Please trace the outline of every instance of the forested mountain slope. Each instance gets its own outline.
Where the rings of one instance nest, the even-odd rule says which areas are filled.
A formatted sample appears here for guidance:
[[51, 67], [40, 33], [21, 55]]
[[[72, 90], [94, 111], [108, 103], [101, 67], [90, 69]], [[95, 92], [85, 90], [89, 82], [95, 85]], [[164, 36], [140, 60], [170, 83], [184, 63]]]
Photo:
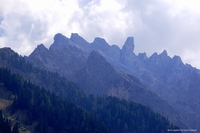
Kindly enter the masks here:
[[77, 106], [67, 99], [63, 99], [48, 91], [33, 84], [29, 81], [25, 80], [17, 74], [11, 74], [10, 70], [2, 68], [0, 68], [0, 77], [1, 77], [0, 81], [5, 87], [9, 91], [11, 91], [14, 98], [12, 106], [12, 111], [13, 113], [19, 110], [26, 110], [26, 120], [24, 124], [29, 125], [33, 125], [36, 121], [38, 124], [34, 128], [36, 129], [30, 132], [39, 132], [43, 133], [54, 132], [78, 132], [76, 133], [83, 132], [111, 132], [102, 122], [98, 121], [96, 117], [92, 114]]
[[[81, 132], [79, 131], [92, 132], [112, 132], [150, 132], [167, 132], [167, 129], [173, 129], [178, 128], [170, 124], [168, 120], [159, 114], [154, 112], [150, 109], [137, 103], [129, 102], [113, 97], [101, 96], [97, 97], [93, 95], [87, 95], [75, 84], [62, 77], [55, 73], [44, 70], [39, 69], [26, 62], [23, 57], [18, 56], [18, 54], [14, 53], [10, 48], [0, 49], [1, 60], [0, 61], [1, 66], [0, 72], [1, 82], [9, 91], [13, 92], [14, 97], [13, 106], [13, 111], [20, 110], [28, 110], [26, 115], [31, 119], [26, 120], [30, 124], [35, 121], [39, 122], [34, 130], [41, 132], [46, 132], [53, 131], [51, 132], [66, 131], [74, 131]], [[47, 90], [38, 86], [33, 84], [33, 82], [46, 88]], [[2, 67], [3, 66], [11, 69], [11, 71]], [[23, 75], [26, 80], [25, 80], [19, 75]], [[74, 104], [66, 99], [69, 99], [76, 104]], [[65, 122], [69, 122], [67, 128]], [[62, 115], [65, 111], [66, 114]], [[54, 123], [56, 120], [58, 123]], [[80, 108], [81, 106], [84, 110]], [[64, 99], [60, 98], [63, 97]], [[78, 105], [79, 107], [75, 106]], [[87, 126], [85, 125], [90, 124]]]

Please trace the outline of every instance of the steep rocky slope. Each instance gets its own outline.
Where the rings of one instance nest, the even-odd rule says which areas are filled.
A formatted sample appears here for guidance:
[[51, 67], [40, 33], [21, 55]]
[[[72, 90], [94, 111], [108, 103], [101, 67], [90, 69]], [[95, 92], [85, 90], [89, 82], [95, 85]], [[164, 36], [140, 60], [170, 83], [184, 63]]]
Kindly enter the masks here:
[[[51, 120], [60, 115], [52, 116], [56, 111], [63, 110], [63, 103], [60, 102], [52, 104], [49, 102], [60, 98], [53, 96], [50, 101], [50, 96], [52, 91], [58, 96], [68, 98], [79, 106], [93, 112], [95, 114], [102, 120], [116, 129], [116, 132], [130, 132], [134, 131], [147, 132], [147, 131], [154, 132], [159, 130], [159, 132], [166, 132], [168, 128], [174, 129], [178, 128], [172, 125], [164, 117], [157, 113], [153, 113], [151, 109], [134, 102], [128, 102], [125, 100], [121, 100], [115, 97], [105, 96], [96, 97], [93, 95], [85, 95], [75, 84], [70, 82], [65, 78], [60, 76], [56, 73], [50, 72], [33, 67], [30, 63], [26, 62], [23, 57], [20, 56], [9, 48], [0, 49], [0, 67], [1, 65], [0, 77], [1, 85], [5, 85], [8, 89], [21, 97], [16, 99], [14, 95], [10, 94], [6, 95], [13, 99], [14, 99], [12, 111], [16, 106], [16, 109], [23, 109], [25, 114], [21, 113], [22, 115], [16, 114], [14, 119], [21, 123], [29, 123], [27, 128], [39, 130], [51, 130], [56, 127], [51, 125], [54, 122], [50, 122], [45, 118], [40, 120], [45, 120], [51, 128], [47, 128], [46, 125], [40, 125], [44, 128], [33, 128], [39, 123], [37, 122], [32, 126], [33, 114], [35, 118], [42, 112], [38, 113], [34, 112], [36, 108], [40, 109], [36, 111], [47, 110], [45, 114], [50, 111], [50, 104], [53, 111], [49, 116]], [[94, 83], [99, 83], [97, 80], [107, 78], [107, 80], [101, 82], [105, 83], [105, 88], [95, 86], [90, 88], [103, 89], [98, 94], [112, 95], [129, 100], [131, 100], [142, 103], [145, 105], [149, 105], [155, 111], [161, 112], [170, 118], [174, 122], [180, 125], [181, 122], [177, 113], [166, 102], [161, 99], [154, 93], [153, 93], [143, 86], [136, 77], [124, 74], [116, 70], [113, 66], [108, 63], [102, 55], [93, 50], [87, 59], [86, 65], [84, 66], [74, 75], [81, 78], [78, 83], [83, 80], [87, 82], [87, 80], [94, 80]], [[86, 91], [90, 93], [97, 92], [95, 91], [88, 90], [86, 82], [86, 89], [83, 84], [81, 86]], [[48, 92], [43, 89], [41, 90], [36, 86], [31, 83], [36, 83], [36, 84], [46, 88]], [[68, 111], [72, 108], [67, 108], [68, 113], [71, 112], [78, 112], [80, 111]], [[71, 127], [70, 124], [74, 125], [72, 120], [67, 127]], [[58, 127], [61, 128], [66, 127], [66, 124]], [[9, 111], [5, 110], [9, 117], [10, 117]], [[1, 103], [7, 104], [4, 99]], [[25, 80], [19, 75], [23, 75], [26, 80]], [[62, 116], [66, 114], [67, 111], [64, 111]], [[83, 75], [86, 75], [86, 80], [84, 79]], [[25, 117], [27, 112], [29, 117]], [[87, 68], [88, 73], [84, 72]], [[4, 91], [0, 90], [0, 94]], [[38, 116], [45, 116], [44, 114]], [[91, 85], [91, 82], [87, 83]], [[132, 94], [130, 96], [126, 94]], [[3, 97], [0, 95], [0, 99]], [[47, 109], [42, 109], [44, 107]], [[79, 72], [83, 71], [83, 73]]]
[[[118, 70], [125, 73], [133, 75], [140, 79], [140, 81], [154, 92], [156, 93], [165, 100], [176, 109], [181, 116], [185, 123], [186, 123], [192, 128], [200, 130], [200, 119], [199, 115], [200, 109], [200, 87], [199, 83], [200, 75], [200, 70], [197, 69], [188, 64], [184, 64], [179, 56], [169, 57], [165, 49], [161, 54], [155, 53], [151, 56], [147, 58], [146, 53], [139, 53], [137, 56], [134, 52], [135, 45], [134, 44], [134, 37], [128, 37], [124, 45], [121, 50], [115, 45], [110, 46], [104, 39], [94, 39], [94, 42], [86, 44], [85, 40], [77, 34], [72, 34], [70, 39], [84, 51], [86, 52], [92, 49], [97, 51], [103, 55], [109, 63], [110, 63]], [[82, 43], [80, 42], [84, 42], [84, 47]]]

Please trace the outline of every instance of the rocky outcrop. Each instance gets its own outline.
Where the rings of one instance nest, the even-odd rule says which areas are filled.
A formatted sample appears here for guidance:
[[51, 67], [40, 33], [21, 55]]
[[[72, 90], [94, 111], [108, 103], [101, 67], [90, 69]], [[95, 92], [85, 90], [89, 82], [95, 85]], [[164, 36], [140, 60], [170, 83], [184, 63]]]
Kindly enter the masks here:
[[128, 56], [132, 54], [134, 50], [134, 46], [135, 48], [134, 43], [134, 38], [132, 37], [128, 37], [125, 43], [122, 48], [121, 52], [122, 56], [126, 56], [124, 55]]

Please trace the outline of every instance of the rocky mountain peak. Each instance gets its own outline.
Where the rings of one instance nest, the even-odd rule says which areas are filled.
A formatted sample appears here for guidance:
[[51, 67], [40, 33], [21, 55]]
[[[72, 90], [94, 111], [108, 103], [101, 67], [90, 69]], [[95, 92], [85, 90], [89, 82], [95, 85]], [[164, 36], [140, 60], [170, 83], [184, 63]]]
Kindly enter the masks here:
[[[0, 48], [0, 61], [1, 59], [2, 58], [6, 58], [12, 55], [16, 54], [12, 49], [8, 47], [3, 47], [5, 48]], [[0, 64], [1, 64], [1, 63], [0, 62]]]
[[167, 51], [165, 50], [159, 55], [164, 56], [168, 56]]
[[36, 49], [42, 52], [42, 51], [47, 50], [48, 50], [43, 44], [39, 44], [41, 45], [38, 45]]
[[58, 41], [65, 40], [67, 38], [65, 36], [60, 33], [57, 33], [54, 37], [54, 41]]
[[132, 37], [128, 37], [126, 40], [125, 44], [123, 45], [122, 50], [123, 51], [126, 53], [132, 53], [134, 50], [135, 45], [134, 44], [134, 38]]
[[160, 63], [163, 64], [164, 63], [165, 64], [169, 62], [171, 58], [170, 59], [170, 55], [169, 57], [166, 50], [163, 51], [163, 52], [159, 54], [156, 52], [151, 55], [149, 59], [151, 59], [149, 60], [155, 62], [155, 61], [160, 64]]
[[94, 43], [107, 43], [104, 38], [96, 37], [93, 42]]
[[154, 52], [149, 58], [149, 62], [151, 63], [155, 63], [155, 62], [158, 57], [158, 53], [156, 52]]
[[43, 53], [43, 56], [47, 51], [48, 53], [48, 49], [42, 44], [41, 44], [36, 47], [38, 48], [34, 48], [36, 49], [30, 54], [30, 57], [33, 57], [35, 55], [39, 55], [37, 54]]
[[5, 48], [0, 48], [0, 52], [11, 53], [15, 52], [9, 47], [3, 47]]
[[173, 64], [175, 66], [179, 67], [184, 65], [184, 64], [179, 56], [175, 55], [172, 59], [171, 64]]
[[78, 33], [71, 33], [71, 35], [70, 39], [75, 38], [79, 37], [78, 38], [80, 37]]
[[106, 42], [106, 40], [105, 39], [98, 37], [96, 37], [93, 42], [93, 44], [94, 44], [98, 47], [106, 47], [110, 45]]
[[165, 49], [160, 55], [159, 53], [159, 57], [161, 62], [165, 62], [168, 63], [171, 59], [170, 55], [169, 57], [167, 51]]
[[70, 40], [66, 37], [60, 33], [57, 33], [54, 37], [54, 43], [51, 45], [49, 49], [51, 50], [52, 49], [63, 49], [63, 47], [64, 47], [68, 45], [69, 45], [71, 40]]
[[145, 52], [144, 53], [140, 53], [138, 54], [138, 58], [139, 58], [144, 61], [148, 59], [148, 58]]
[[72, 41], [79, 45], [85, 45], [89, 44], [87, 41], [76, 33], [72, 33], [70, 39]]

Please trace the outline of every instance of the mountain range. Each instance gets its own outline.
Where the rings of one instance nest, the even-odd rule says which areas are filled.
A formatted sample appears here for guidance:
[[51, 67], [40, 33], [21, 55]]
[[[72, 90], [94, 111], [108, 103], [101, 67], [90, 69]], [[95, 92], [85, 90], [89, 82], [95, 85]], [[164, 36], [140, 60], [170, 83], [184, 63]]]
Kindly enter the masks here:
[[155, 53], [149, 57], [147, 57], [146, 53], [139, 53], [137, 56], [134, 52], [134, 37], [128, 37], [121, 50], [117, 45], [109, 45], [105, 39], [97, 37], [92, 43], [89, 43], [76, 33], [72, 33], [70, 39], [59, 33], [54, 36], [54, 42], [48, 49], [42, 44], [38, 45], [35, 49], [29, 56], [24, 58], [28, 61], [32, 63], [37, 67], [58, 73], [63, 76], [76, 83], [88, 94], [116, 96], [119, 98], [137, 102], [149, 107], [155, 111], [160, 113], [169, 119], [173, 123], [178, 126], [185, 129], [190, 128], [200, 130], [200, 119], [199, 115], [200, 109], [200, 70], [195, 68], [188, 64], [184, 64], [179, 56], [175, 56], [172, 58], [168, 55], [165, 49], [161, 54]]
[[[104, 96], [90, 94], [86, 94], [83, 90], [82, 86], [77, 86], [77, 84], [70, 81], [57, 73], [48, 71], [44, 69], [41, 69], [26, 61], [25, 58], [19, 55], [10, 48], [0, 48], [0, 106], [3, 110], [0, 110], [0, 132], [11, 133], [12, 128], [12, 133], [27, 132], [47, 133], [70, 132], [82, 132], [89, 133], [94, 132], [98, 133], [107, 132], [121, 133], [122, 132], [126, 133], [133, 132], [147, 133], [158, 132], [168, 132], [168, 130], [174, 130], [179, 131], [178, 127], [169, 122], [169, 120], [159, 113], [154, 111], [148, 107], [135, 102], [125, 100], [124, 98], [118, 98], [114, 96], [102, 95]], [[99, 59], [95, 57], [100, 57], [100, 62], [104, 62], [103, 66], [107, 64], [102, 56], [96, 52], [92, 52], [90, 58]], [[129, 75], [130, 78], [135, 81], [136, 85], [132, 87], [138, 90], [137, 84], [141, 85], [138, 80]], [[141, 91], [140, 90], [133, 93], [134, 94]], [[147, 93], [148, 95], [152, 95], [152, 93]], [[114, 67], [110, 67], [109, 71]], [[138, 88], [143, 90], [146, 88]], [[123, 78], [120, 78], [123, 82]]]

